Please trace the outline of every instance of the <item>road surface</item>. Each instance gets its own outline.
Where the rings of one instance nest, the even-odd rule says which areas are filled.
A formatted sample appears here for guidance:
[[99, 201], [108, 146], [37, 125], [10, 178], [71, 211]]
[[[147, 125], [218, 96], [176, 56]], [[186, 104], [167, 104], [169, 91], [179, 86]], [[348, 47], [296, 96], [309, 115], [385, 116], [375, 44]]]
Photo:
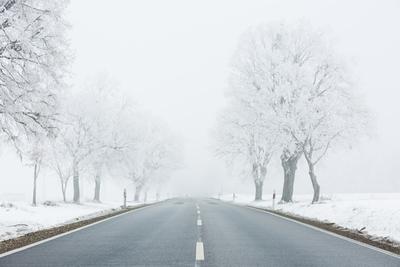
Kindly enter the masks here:
[[0, 258], [0, 266], [110, 266], [265, 266], [400, 266], [400, 258], [389, 255], [305, 226], [253, 209], [236, 206], [210, 199], [174, 199], [140, 209], [18, 252]]

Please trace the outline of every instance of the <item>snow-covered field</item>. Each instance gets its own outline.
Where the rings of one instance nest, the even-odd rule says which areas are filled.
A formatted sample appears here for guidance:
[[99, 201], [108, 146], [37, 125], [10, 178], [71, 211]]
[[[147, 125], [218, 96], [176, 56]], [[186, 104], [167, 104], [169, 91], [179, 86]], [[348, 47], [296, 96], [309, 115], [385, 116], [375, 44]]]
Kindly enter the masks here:
[[[113, 209], [119, 209], [121, 204], [120, 202], [109, 202], [101, 203], [87, 202], [77, 205], [77, 204], [57, 202], [49, 202], [48, 205], [41, 204], [35, 207], [25, 202], [12, 201], [14, 202], [4, 202], [0, 203], [0, 241], [23, 235], [27, 233], [56, 226], [73, 222], [78, 220], [87, 219], [97, 216], [104, 215], [113, 211]], [[127, 204], [131, 206], [143, 204], [130, 202]]]
[[[322, 221], [326, 221], [335, 223], [341, 226], [353, 229], [360, 229], [365, 227], [365, 232], [369, 234], [381, 237], [388, 237], [400, 243], [400, 194], [334, 194], [332, 195], [323, 195], [320, 203], [316, 204], [310, 204], [312, 197], [311, 195], [300, 195], [294, 196], [294, 203], [276, 204], [274, 209], [284, 212]], [[272, 208], [272, 195], [264, 195], [265, 201], [253, 202], [253, 195], [236, 195], [236, 203], [249, 205], [259, 207]], [[233, 195], [231, 194], [220, 197], [226, 201], [232, 201]], [[279, 201], [279, 195], [275, 198]]]

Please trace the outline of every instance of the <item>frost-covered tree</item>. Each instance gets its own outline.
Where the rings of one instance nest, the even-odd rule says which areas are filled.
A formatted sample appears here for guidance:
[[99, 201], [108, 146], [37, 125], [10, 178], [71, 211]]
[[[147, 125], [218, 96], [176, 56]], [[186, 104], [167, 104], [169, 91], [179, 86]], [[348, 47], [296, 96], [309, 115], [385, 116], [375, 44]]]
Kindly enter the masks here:
[[[252, 105], [247, 105], [250, 103], [241, 98], [240, 101], [233, 99], [230, 107], [226, 109], [219, 119], [217, 128], [216, 143], [216, 149], [217, 155], [225, 159], [229, 166], [238, 167], [244, 175], [252, 177], [255, 188], [255, 201], [262, 200], [263, 186], [267, 172], [267, 167], [275, 149], [275, 138], [273, 133], [274, 129], [265, 124], [268, 120], [262, 115], [267, 115], [261, 110], [254, 110]], [[269, 134], [268, 138], [265, 137]]]
[[[234, 56], [234, 69], [233, 74], [238, 84], [236, 87], [241, 89], [242, 92], [254, 92], [254, 96], [251, 104], [254, 109], [265, 110], [273, 115], [266, 118], [272, 119], [271, 123], [265, 122], [276, 127], [274, 133], [279, 132], [279, 139], [275, 141], [281, 148], [281, 161], [284, 173], [284, 181], [282, 197], [282, 201], [291, 201], [293, 192], [294, 178], [298, 160], [301, 156], [302, 152], [302, 146], [291, 135], [291, 127], [295, 126], [286, 122], [296, 116], [295, 106], [296, 108], [296, 98], [299, 94], [299, 89], [296, 84], [297, 80], [295, 65], [308, 55], [300, 55], [292, 54], [292, 48], [297, 45], [290, 30], [286, 29], [284, 25], [280, 24], [273, 24], [271, 25], [262, 25], [248, 30], [242, 37], [239, 43], [238, 48]], [[269, 138], [267, 134], [264, 138]]]
[[106, 75], [102, 74], [90, 79], [86, 85], [80, 86], [78, 90], [64, 97], [62, 112], [63, 114], [60, 125], [59, 138], [58, 145], [61, 145], [60, 150], [64, 151], [68, 154], [71, 161], [70, 165], [72, 169], [74, 196], [74, 202], [80, 202], [80, 190], [79, 186], [80, 174], [83, 171], [87, 171], [94, 176], [94, 201], [100, 201], [100, 192], [101, 178], [107, 165], [114, 154], [114, 150], [121, 149], [122, 144], [119, 144], [118, 134], [121, 130], [121, 125], [119, 120], [119, 116], [124, 107], [124, 100], [121, 94], [115, 88], [115, 82]]
[[170, 172], [180, 167], [182, 159], [181, 156], [181, 145], [177, 138], [159, 121], [147, 115], [135, 111], [130, 118], [130, 122], [126, 124], [127, 128], [133, 130], [125, 131], [125, 137], [123, 137], [125, 144], [121, 155], [120, 168], [123, 172], [125, 177], [132, 181], [135, 186], [134, 200], [139, 201], [140, 195], [145, 187], [149, 187], [160, 182], [159, 177], [164, 176], [165, 177], [169, 176]]
[[0, 136], [14, 145], [18, 151], [33, 167], [34, 172], [33, 195], [32, 205], [36, 205], [36, 182], [42, 165], [46, 135], [51, 135], [55, 127], [57, 105], [59, 89], [63, 83], [63, 78], [68, 62], [68, 45], [65, 38], [65, 31], [67, 27], [63, 17], [63, 13], [68, 1], [34, 0], [0, 0], [0, 112]]
[[43, 164], [42, 164], [45, 159], [47, 151], [47, 146], [46, 142], [48, 137], [41, 135], [35, 136], [29, 136], [24, 143], [22, 156], [29, 166], [33, 167], [33, 186], [32, 201], [32, 205], [37, 206], [37, 180], [39, 176], [40, 171]]
[[80, 172], [84, 169], [88, 167], [86, 161], [92, 152], [96, 142], [96, 140], [92, 134], [91, 127], [91, 122], [86, 115], [85, 110], [88, 106], [83, 106], [80, 98], [75, 95], [69, 101], [65, 101], [67, 106], [64, 110], [64, 114], [60, 125], [59, 138], [60, 142], [57, 143], [61, 146], [59, 149], [67, 153], [71, 161], [70, 165], [72, 169], [73, 187], [74, 194], [73, 195], [73, 200], [76, 204], [80, 202]]
[[45, 163], [53, 172], [55, 172], [60, 182], [61, 189], [64, 203], [67, 201], [66, 195], [68, 183], [72, 175], [72, 159], [70, 154], [65, 145], [65, 141], [62, 135], [60, 135], [55, 138], [50, 139], [48, 144], [47, 159]]
[[180, 148], [178, 145], [177, 139], [168, 133], [168, 129], [164, 127], [160, 127], [160, 123], [155, 125], [149, 125], [147, 130], [146, 136], [142, 139], [143, 145], [139, 150], [138, 165], [139, 169], [133, 177], [136, 181], [135, 197], [135, 201], [138, 201], [143, 188], [147, 185], [156, 183], [159, 176], [163, 175], [167, 176], [170, 171], [180, 167]]
[[86, 86], [85, 95], [85, 104], [88, 108], [86, 110], [86, 115], [91, 124], [90, 131], [94, 139], [92, 143], [91, 154], [89, 159], [95, 184], [93, 201], [100, 201], [100, 191], [102, 178], [106, 170], [113, 167], [112, 165], [116, 163], [115, 157], [119, 157], [125, 143], [121, 138], [120, 132], [126, 130], [121, 128], [121, 123], [119, 119], [126, 111], [127, 105], [125, 98], [118, 89], [115, 81], [106, 75], [98, 75]]
[[299, 124], [298, 131], [293, 132], [293, 136], [297, 141], [303, 145], [303, 152], [308, 165], [310, 177], [314, 192], [312, 203], [319, 202], [320, 188], [315, 171], [315, 167], [331, 148], [346, 144], [351, 145], [362, 134], [366, 132], [368, 121], [368, 115], [365, 108], [356, 99], [352, 87], [345, 75], [346, 71], [341, 65], [335, 64], [334, 60], [326, 59], [321, 62], [321, 67], [315, 67], [315, 79], [309, 87], [311, 89], [304, 92], [305, 97], [301, 100], [303, 106], [298, 113], [297, 123]]
[[[285, 202], [292, 201], [294, 180], [298, 161], [304, 152], [309, 168], [310, 176], [315, 193], [313, 202], [318, 201], [319, 189], [314, 170], [315, 165], [331, 145], [333, 140], [340, 136], [344, 137], [361, 119], [358, 114], [354, 99], [351, 84], [348, 79], [346, 70], [340, 62], [320, 32], [314, 30], [306, 24], [287, 25], [282, 23], [278, 24], [261, 25], [250, 29], [243, 35], [234, 58], [234, 70], [233, 74], [241, 95], [245, 95], [249, 92], [257, 92], [250, 104], [255, 110], [265, 110], [274, 116], [265, 117], [271, 121], [267, 124], [277, 128], [274, 133], [280, 132], [277, 142], [281, 148], [281, 162], [284, 173], [284, 180], [282, 196], [281, 200]], [[265, 134], [265, 138], [270, 138], [269, 134]]]
[[73, 186], [74, 191], [73, 200], [76, 204], [80, 202], [80, 173], [83, 168], [88, 167], [84, 164], [84, 160], [89, 156], [92, 151], [92, 145], [94, 141], [93, 137], [90, 134], [90, 124], [82, 117], [78, 115], [70, 115], [69, 120], [66, 127], [61, 135], [68, 152], [72, 159], [72, 164]]
[[57, 105], [57, 94], [65, 71], [65, 67], [68, 62], [67, 44], [64, 34], [66, 27], [63, 17], [63, 12], [66, 6], [67, 1], [37, 0], [0, 0], [0, 7], [0, 101], [0, 116], [1, 132], [4, 137], [15, 144], [20, 140], [21, 136], [38, 134], [38, 132], [51, 130], [54, 126], [55, 109]]
[[[153, 187], [165, 182], [170, 176], [173, 171], [175, 171], [181, 167], [183, 163], [182, 154], [182, 145], [177, 136], [172, 133], [167, 126], [160, 121], [156, 120], [152, 126], [151, 124], [149, 134], [150, 138], [146, 149], [144, 166], [147, 171], [147, 178], [146, 185]], [[140, 194], [140, 189], [138, 193]]]

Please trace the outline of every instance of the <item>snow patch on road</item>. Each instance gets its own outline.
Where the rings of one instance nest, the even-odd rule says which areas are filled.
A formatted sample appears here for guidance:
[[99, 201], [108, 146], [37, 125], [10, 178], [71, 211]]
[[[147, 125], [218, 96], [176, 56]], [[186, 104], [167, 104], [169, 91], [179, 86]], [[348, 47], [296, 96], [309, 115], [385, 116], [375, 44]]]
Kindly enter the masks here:
[[[294, 197], [294, 203], [279, 204], [279, 195], [275, 205], [275, 210], [293, 214], [312, 219], [323, 221], [331, 222], [344, 227], [352, 229], [360, 229], [365, 228], [362, 232], [381, 237], [387, 237], [400, 243], [400, 194], [396, 193], [388, 194], [335, 194], [323, 196], [321, 202], [316, 204], [311, 204], [312, 195], [298, 195]], [[254, 196], [236, 194], [235, 203], [250, 205], [255, 207], [259, 207], [272, 209], [272, 195], [268, 195], [264, 196], [265, 201], [253, 201]], [[227, 201], [232, 201], [233, 197], [231, 193], [230, 195], [223, 195], [221, 199]]]

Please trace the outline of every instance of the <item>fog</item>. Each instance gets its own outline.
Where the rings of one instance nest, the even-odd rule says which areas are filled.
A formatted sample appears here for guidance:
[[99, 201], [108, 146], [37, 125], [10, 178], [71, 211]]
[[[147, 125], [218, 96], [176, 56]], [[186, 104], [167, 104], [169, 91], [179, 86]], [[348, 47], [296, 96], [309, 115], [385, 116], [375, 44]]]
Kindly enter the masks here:
[[[173, 174], [169, 182], [164, 185], [163, 192], [173, 195], [215, 195], [220, 192], [253, 192], [253, 181], [237, 177], [226, 166], [223, 160], [217, 158], [214, 154], [211, 142], [211, 134], [218, 112], [224, 107], [230, 61], [242, 33], [250, 26], [279, 20], [290, 21], [304, 20], [328, 33], [337, 49], [350, 66], [358, 87], [372, 113], [373, 121], [372, 133], [350, 148], [333, 150], [318, 166], [318, 176], [323, 194], [345, 192], [400, 192], [400, 178], [398, 173], [400, 141], [399, 113], [400, 82], [398, 78], [400, 57], [400, 36], [398, 28], [400, 24], [400, 3], [395, 1], [193, 1], [134, 1], [72, 0], [68, 12], [68, 17], [71, 24], [70, 39], [75, 55], [71, 77], [73, 86], [78, 87], [88, 76], [104, 71], [118, 81], [120, 87], [129, 93], [136, 103], [154, 115], [163, 119], [184, 141], [184, 167]], [[31, 170], [22, 166], [12, 149], [4, 148], [1, 156], [2, 176], [10, 179], [0, 179], [0, 194], [31, 194]], [[279, 162], [275, 159], [269, 168], [264, 188], [266, 194], [275, 189], [279, 192], [282, 186], [282, 172]], [[301, 160], [296, 179], [295, 194], [313, 192], [305, 163]], [[59, 191], [56, 180], [52, 189], [50, 182], [42, 195], [49, 196], [52, 190]]]

